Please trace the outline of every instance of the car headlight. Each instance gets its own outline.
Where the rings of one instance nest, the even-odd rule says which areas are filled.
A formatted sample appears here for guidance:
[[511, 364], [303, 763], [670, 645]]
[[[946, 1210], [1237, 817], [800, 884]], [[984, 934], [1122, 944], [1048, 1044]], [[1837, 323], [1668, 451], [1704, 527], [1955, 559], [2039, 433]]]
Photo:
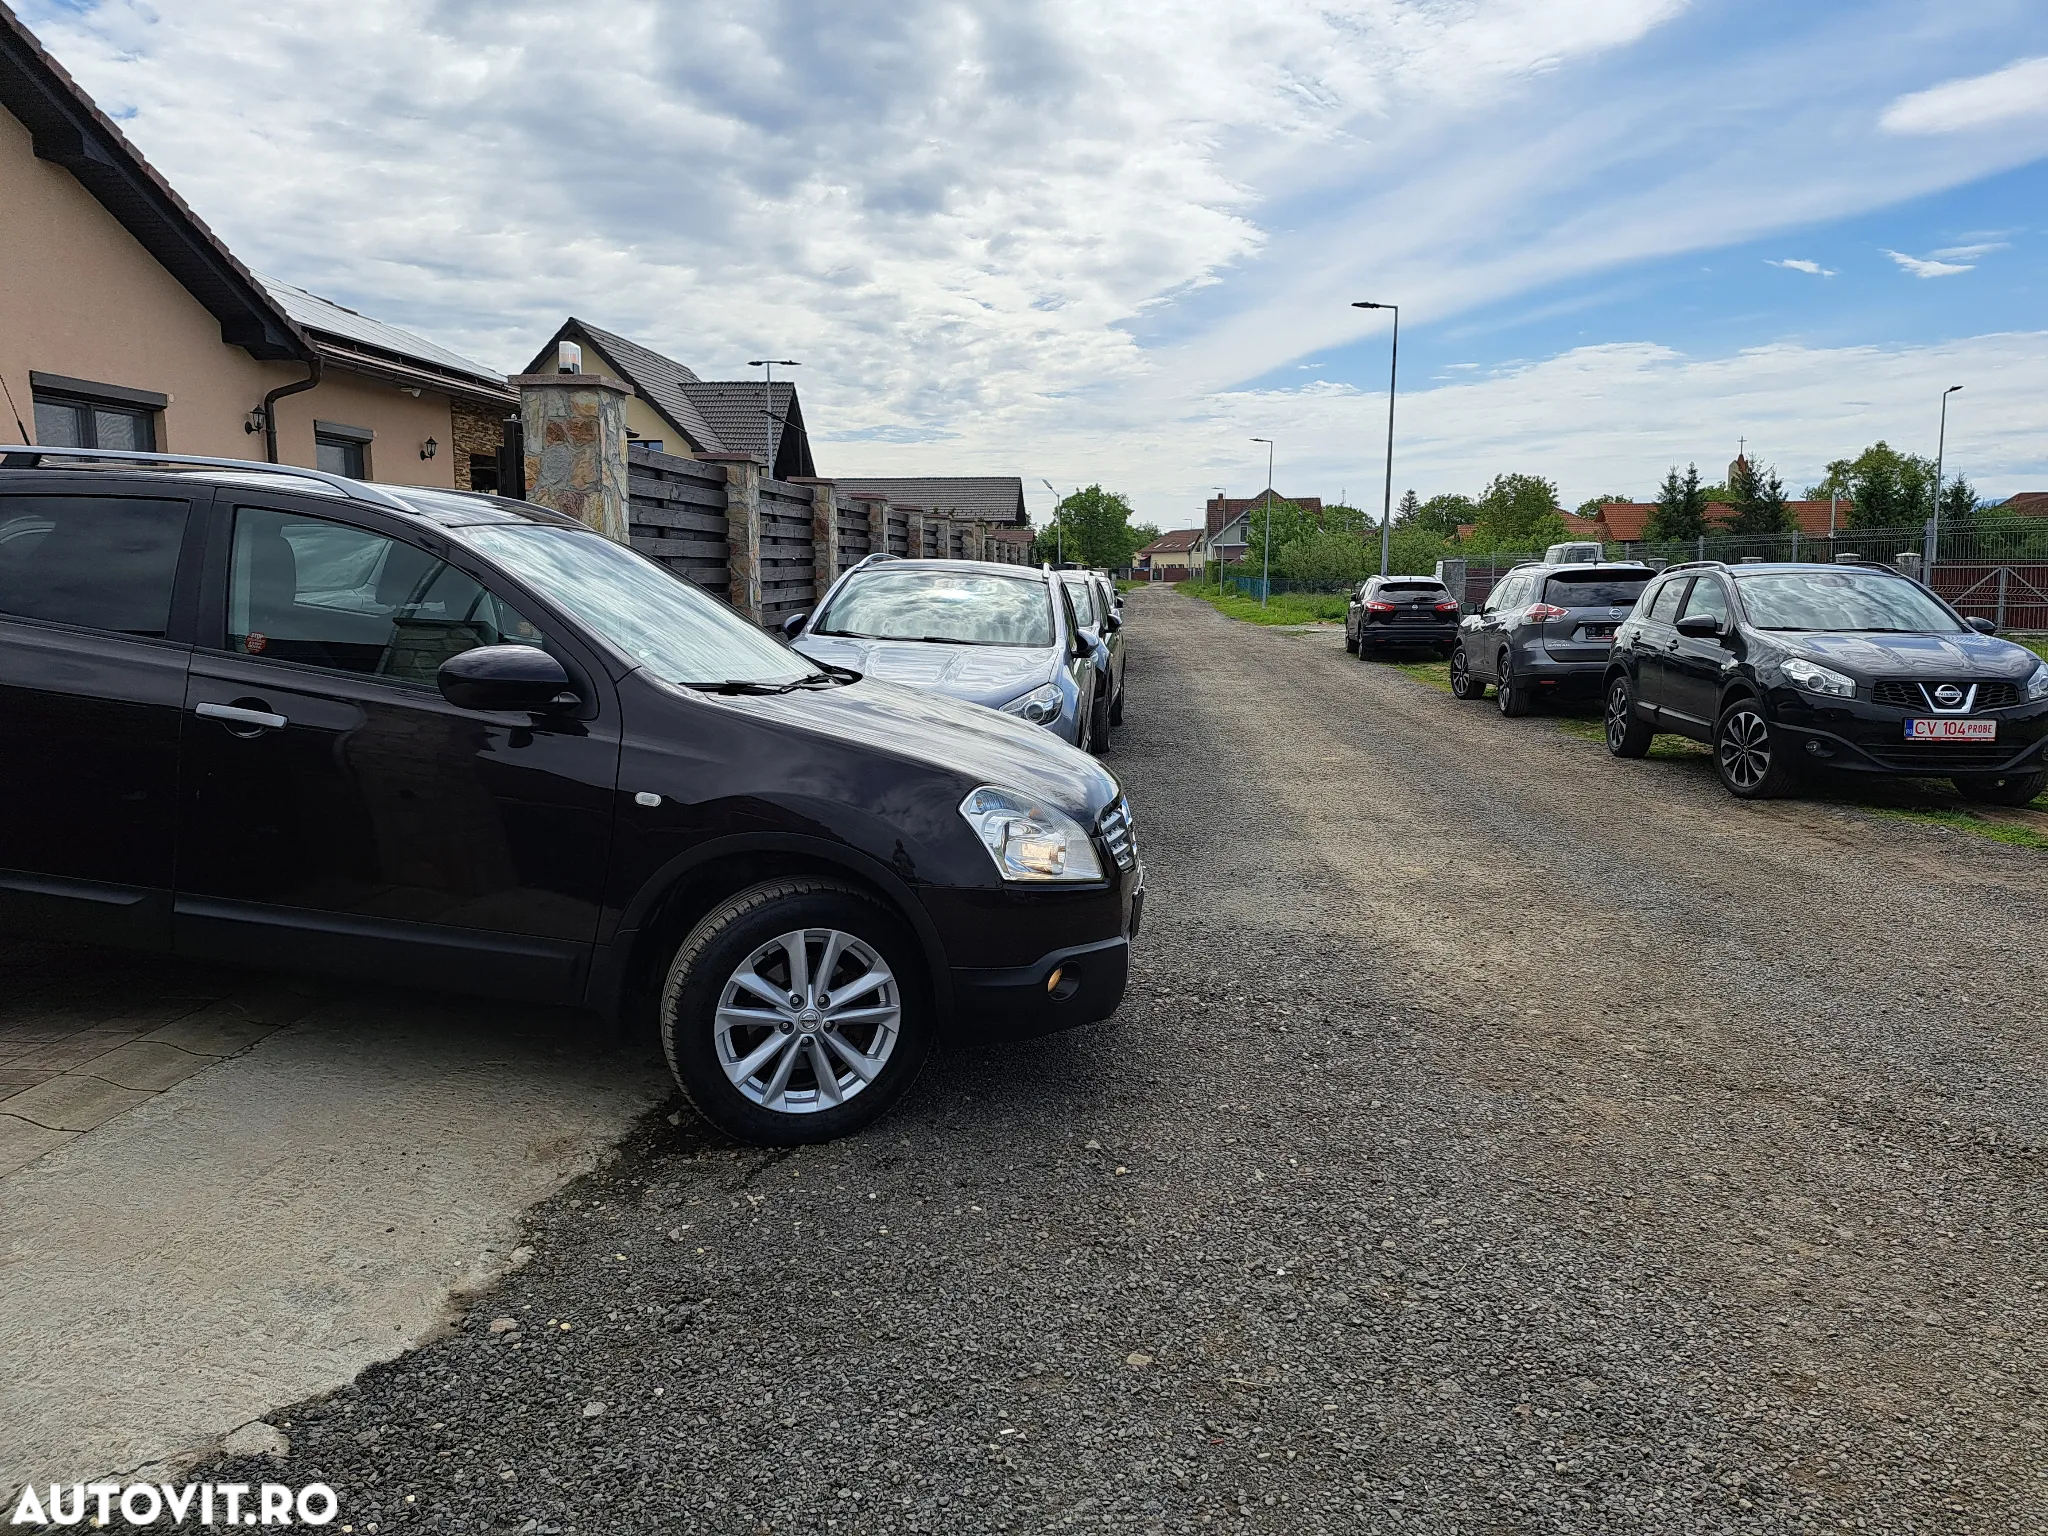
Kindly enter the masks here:
[[1063, 706], [1063, 697], [1056, 684], [1046, 683], [1035, 688], [1001, 706], [1001, 712], [1018, 716], [1033, 724], [1045, 724], [1058, 718]]
[[2048, 698], [2048, 662], [2037, 666], [2028, 680], [2026, 688], [2026, 697], [2030, 702]]
[[1854, 698], [1855, 684], [1851, 678], [1837, 671], [1802, 658], [1793, 658], [1781, 663], [1780, 672], [1798, 687], [1807, 691], [1840, 698]]
[[1025, 882], [1101, 880], [1103, 872], [1090, 835], [1078, 822], [1018, 792], [985, 786], [974, 790], [958, 808], [989, 852], [1004, 880]]

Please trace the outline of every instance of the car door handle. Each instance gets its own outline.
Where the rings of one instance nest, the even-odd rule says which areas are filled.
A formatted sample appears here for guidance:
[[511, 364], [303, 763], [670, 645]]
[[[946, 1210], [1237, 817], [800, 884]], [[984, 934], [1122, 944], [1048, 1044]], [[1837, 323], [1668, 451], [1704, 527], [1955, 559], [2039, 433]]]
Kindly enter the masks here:
[[210, 703], [202, 703], [196, 706], [195, 713], [204, 718], [218, 720], [231, 725], [277, 730], [285, 728], [289, 722], [284, 716], [260, 710]]

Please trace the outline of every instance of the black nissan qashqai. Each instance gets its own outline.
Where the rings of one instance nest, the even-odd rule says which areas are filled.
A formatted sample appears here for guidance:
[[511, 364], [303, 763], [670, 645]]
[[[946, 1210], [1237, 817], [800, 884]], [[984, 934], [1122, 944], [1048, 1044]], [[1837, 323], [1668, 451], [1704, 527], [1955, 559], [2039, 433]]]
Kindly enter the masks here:
[[662, 566], [548, 510], [490, 496], [366, 484], [309, 471], [6, 449], [0, 477], [0, 932], [131, 946], [589, 1008], [616, 1021], [656, 1021], [676, 1078], [707, 1119], [762, 1144], [818, 1141], [862, 1126], [902, 1096], [938, 1036], [1024, 1036], [1103, 1019], [1118, 1006], [1144, 896], [1129, 807], [1109, 771], [1031, 723], [811, 662]]
[[1641, 757], [1659, 730], [1691, 736], [1709, 744], [1724, 785], [1739, 798], [1762, 798], [1792, 791], [1808, 768], [1950, 779], [1965, 798], [1995, 804], [2026, 804], [2048, 787], [2048, 666], [2023, 647], [1992, 636], [1988, 620], [1964, 618], [1920, 583], [1880, 566], [1701, 563], [1671, 567], [1647, 589], [1617, 633], [1606, 678], [1606, 740], [1615, 756]]

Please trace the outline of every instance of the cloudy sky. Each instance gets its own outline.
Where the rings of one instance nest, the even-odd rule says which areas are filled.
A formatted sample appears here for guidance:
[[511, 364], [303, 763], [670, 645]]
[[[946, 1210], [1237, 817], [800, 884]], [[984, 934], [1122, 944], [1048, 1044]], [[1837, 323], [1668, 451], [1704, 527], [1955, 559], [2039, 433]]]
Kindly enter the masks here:
[[1954, 382], [1948, 457], [1989, 495], [2048, 485], [2048, 7], [2036, 0], [1154, 0], [575, 0], [372, 0], [256, 7], [227, 0], [27, 0], [23, 17], [248, 264], [513, 370], [569, 312], [645, 341], [713, 377], [746, 376], [749, 357], [794, 357], [821, 473], [1005, 472], [1058, 486], [1101, 480], [1162, 526], [1192, 525], [1213, 486], [1251, 495], [1267, 478], [1256, 435], [1276, 438], [1281, 490], [1377, 503], [1384, 463], [1388, 322], [1348, 307], [1357, 298], [1403, 306], [1394, 489], [1473, 491], [1505, 469], [1550, 475], [1569, 504], [1596, 493], [1648, 495], [1670, 462], [1697, 459], [1714, 479], [1743, 437], [1796, 487], [1876, 437], [1932, 454], [1939, 390]]

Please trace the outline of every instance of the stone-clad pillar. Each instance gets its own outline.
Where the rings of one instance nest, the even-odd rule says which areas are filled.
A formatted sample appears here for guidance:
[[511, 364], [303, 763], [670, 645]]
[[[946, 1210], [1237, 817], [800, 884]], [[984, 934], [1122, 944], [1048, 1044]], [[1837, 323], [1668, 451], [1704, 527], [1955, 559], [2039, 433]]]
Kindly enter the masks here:
[[762, 623], [763, 608], [760, 563], [762, 543], [760, 505], [761, 462], [749, 453], [708, 453], [697, 455], [700, 460], [721, 464], [727, 477], [726, 501], [729, 602], [741, 614], [755, 624]]
[[810, 477], [793, 477], [791, 483], [809, 486], [812, 500], [811, 532], [814, 574], [814, 605], [822, 600], [841, 570], [837, 519], [838, 498], [834, 482]]
[[[869, 532], [869, 553], [889, 554], [889, 516], [890, 504], [885, 497], [856, 497], [856, 504], [864, 508]], [[909, 554], [914, 558], [919, 551], [909, 550]]]
[[596, 374], [535, 374], [514, 377], [510, 382], [520, 391], [527, 499], [566, 514], [622, 544], [629, 541], [629, 489], [626, 446], [625, 402], [630, 392], [621, 382]]

